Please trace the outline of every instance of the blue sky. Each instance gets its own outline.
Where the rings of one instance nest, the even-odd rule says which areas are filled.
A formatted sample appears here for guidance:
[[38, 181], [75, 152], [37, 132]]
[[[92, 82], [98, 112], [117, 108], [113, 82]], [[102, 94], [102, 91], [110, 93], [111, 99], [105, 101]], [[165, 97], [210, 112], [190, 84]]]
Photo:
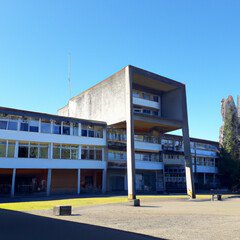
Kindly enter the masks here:
[[187, 88], [190, 134], [194, 137], [218, 140], [218, 134], [221, 123], [220, 106], [221, 99], [231, 94], [236, 98], [240, 91], [240, 0], [160, 0], [156, 1], [150, 0], [72, 1], [43, 1], [6, 1], [0, 0], [0, 80], [1, 86], [0, 105], [4, 106], [51, 113], [56, 113], [56, 110], [66, 104], [69, 96], [67, 78], [68, 66], [68, 53], [71, 52], [72, 64], [72, 96], [86, 89], [129, 64], [166, 76], [186, 84]]

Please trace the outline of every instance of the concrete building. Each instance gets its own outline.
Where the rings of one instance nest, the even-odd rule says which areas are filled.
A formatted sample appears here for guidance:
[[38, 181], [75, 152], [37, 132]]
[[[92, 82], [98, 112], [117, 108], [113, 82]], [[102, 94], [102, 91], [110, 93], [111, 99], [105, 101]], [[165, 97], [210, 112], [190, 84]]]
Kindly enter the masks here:
[[32, 193], [38, 194], [65, 193], [95, 192], [106, 191], [106, 128], [106, 124], [102, 122], [71, 118], [41, 113], [13, 109], [0, 107], [0, 194], [7, 194], [11, 193], [11, 196]]
[[[67, 105], [58, 111], [59, 115], [103, 121], [110, 127], [117, 130], [126, 130], [126, 155], [127, 161], [128, 199], [135, 199], [136, 195], [135, 182], [135, 169], [139, 170], [143, 170], [141, 165], [137, 159], [135, 164], [135, 152], [137, 148], [140, 153], [145, 149], [139, 149], [135, 145], [134, 136], [140, 134], [159, 137], [163, 134], [175, 130], [182, 129], [184, 141], [184, 153], [187, 190], [188, 195], [195, 198], [195, 191], [193, 181], [192, 166], [189, 136], [185, 85], [175, 81], [147, 71], [132, 66], [128, 66], [100, 83], [69, 100]], [[148, 169], [158, 171], [158, 181], [162, 182], [162, 163], [158, 162]]]
[[[194, 184], [197, 190], [208, 189], [216, 187], [218, 183], [218, 143], [199, 139], [189, 138], [185, 86], [180, 83], [135, 67], [127, 66], [127, 67], [91, 88], [71, 99], [66, 106], [58, 111], [58, 115], [53, 115], [0, 107], [0, 194], [11, 195], [41, 194], [78, 193], [122, 192], [127, 191], [130, 199], [135, 199], [136, 192], [157, 193], [187, 192], [191, 197], [195, 196]], [[183, 137], [171, 135], [165, 133], [179, 129], [183, 129]]]

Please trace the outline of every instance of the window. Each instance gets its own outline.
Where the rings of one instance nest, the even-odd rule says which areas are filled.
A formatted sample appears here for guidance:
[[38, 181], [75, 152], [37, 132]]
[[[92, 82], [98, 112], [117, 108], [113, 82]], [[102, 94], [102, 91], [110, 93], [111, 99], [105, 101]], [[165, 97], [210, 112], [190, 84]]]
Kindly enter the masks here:
[[28, 131], [28, 129], [29, 125], [27, 120], [21, 120], [20, 127], [20, 131]]
[[88, 126], [88, 136], [90, 137], [94, 137], [94, 130], [92, 126]]
[[96, 160], [102, 160], [102, 149], [98, 148], [100, 149], [96, 149]]
[[17, 130], [18, 126], [18, 122], [16, 121], [9, 121], [8, 124], [8, 130]]
[[0, 129], [2, 129], [6, 130], [7, 128], [7, 121], [3, 120], [0, 120]]
[[150, 100], [150, 95], [145, 93], [143, 93], [143, 98], [147, 100]]
[[51, 133], [51, 122], [48, 120], [41, 119], [41, 132], [44, 133]]
[[39, 144], [39, 158], [42, 158], [47, 159], [48, 157], [48, 147], [49, 149], [48, 144]]
[[142, 109], [138, 108], [134, 108], [134, 112], [137, 113], [142, 113]]
[[73, 134], [74, 136], [78, 136], [78, 123], [73, 123]]
[[19, 144], [18, 153], [18, 157], [21, 158], [28, 158], [28, 154], [29, 150], [28, 143], [20, 142]]
[[71, 159], [78, 159], [78, 146], [71, 146]]
[[148, 109], [143, 109], [143, 113], [146, 114], [151, 114], [151, 111]]
[[59, 144], [54, 144], [53, 149], [53, 158], [56, 159], [60, 159], [60, 151], [61, 153], [60, 149], [61, 149]]
[[89, 148], [89, 158], [90, 160], [94, 160], [95, 159], [94, 154], [94, 148], [90, 147], [92, 148]]
[[159, 111], [155, 110], [152, 111], [152, 112], [154, 116], [158, 116], [159, 115]]
[[15, 152], [15, 142], [13, 141], [8, 141], [8, 145], [7, 156], [9, 158], [14, 158]]
[[32, 132], [38, 132], [39, 130], [39, 121], [37, 120], [31, 120], [29, 123], [29, 131]]
[[70, 135], [70, 123], [68, 123], [64, 122], [63, 125], [62, 134], [65, 135]]
[[153, 96], [153, 101], [158, 102], [159, 102], [159, 97], [157, 96]]
[[0, 141], [0, 157], [6, 157], [6, 141]]
[[103, 138], [103, 127], [99, 126], [95, 126], [95, 137], [98, 138]]
[[88, 159], [88, 149], [86, 148], [82, 148], [81, 151], [81, 159]]
[[61, 152], [61, 159], [70, 159], [70, 147], [67, 145], [62, 145]]
[[81, 136], [83, 136], [87, 137], [88, 136], [87, 131], [88, 133], [87, 128], [87, 126], [86, 125], [82, 125], [81, 134]]
[[30, 146], [30, 158], [38, 158], [38, 144], [34, 143], [31, 143]]
[[56, 134], [61, 134], [61, 122], [57, 122], [55, 121], [53, 125], [53, 133]]

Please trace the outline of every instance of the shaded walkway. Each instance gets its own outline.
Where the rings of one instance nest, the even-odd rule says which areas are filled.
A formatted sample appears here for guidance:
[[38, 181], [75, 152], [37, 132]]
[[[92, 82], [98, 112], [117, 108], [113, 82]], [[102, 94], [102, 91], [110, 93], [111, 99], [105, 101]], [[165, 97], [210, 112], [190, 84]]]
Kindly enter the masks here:
[[46, 239], [59, 240], [66, 240], [70, 239], [73, 240], [77, 239], [82, 240], [156, 240], [161, 238], [150, 237], [145, 235], [132, 233], [103, 227], [61, 220], [37, 216], [26, 213], [19, 212], [0, 209], [0, 239], [9, 240], [42, 240]]

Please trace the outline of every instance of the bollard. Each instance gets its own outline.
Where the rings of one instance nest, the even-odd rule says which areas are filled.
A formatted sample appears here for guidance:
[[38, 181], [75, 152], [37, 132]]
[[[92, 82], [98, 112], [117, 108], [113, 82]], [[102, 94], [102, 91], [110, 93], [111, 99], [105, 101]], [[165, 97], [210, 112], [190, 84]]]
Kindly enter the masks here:
[[65, 216], [69, 215], [67, 216], [71, 215], [72, 211], [72, 207], [70, 206], [55, 206], [53, 209], [53, 214], [56, 216], [64, 216], [65, 214]]

